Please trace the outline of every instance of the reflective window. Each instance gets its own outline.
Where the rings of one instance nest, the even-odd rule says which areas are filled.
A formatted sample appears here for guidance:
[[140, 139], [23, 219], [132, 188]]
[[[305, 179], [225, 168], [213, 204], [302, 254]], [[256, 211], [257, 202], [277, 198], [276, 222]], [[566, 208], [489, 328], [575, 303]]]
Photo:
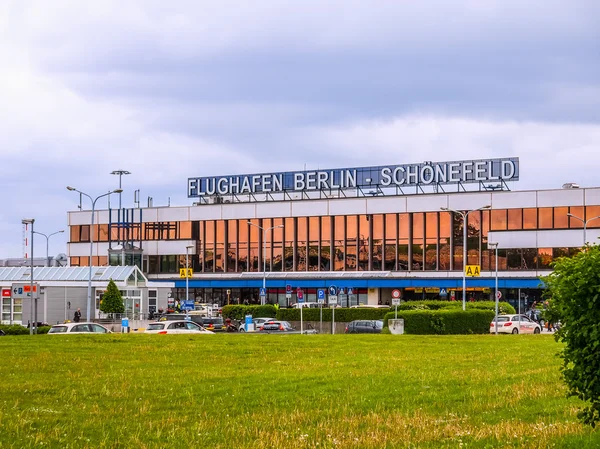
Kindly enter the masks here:
[[523, 229], [537, 229], [537, 209], [535, 208], [527, 208], [523, 209]]
[[[383, 215], [371, 215], [372, 227], [372, 268], [370, 269], [377, 271], [382, 269], [382, 262], [384, 258], [384, 250], [385, 246], [384, 235], [384, 222]], [[392, 263], [394, 263], [392, 270], [395, 270], [395, 240], [394, 242], [394, 252], [391, 259]]]
[[552, 229], [553, 225], [553, 208], [538, 208], [539, 229]]
[[398, 256], [398, 270], [409, 270], [409, 230], [410, 214], [406, 213], [398, 214], [398, 225], [399, 229], [398, 236], [398, 248], [397, 252]]
[[494, 209], [490, 211], [491, 213], [491, 219], [490, 230], [494, 231], [503, 230], [507, 229], [507, 209]]
[[223, 272], [225, 269], [225, 222], [222, 220], [217, 220], [216, 223], [216, 231], [215, 254], [215, 272]]
[[179, 223], [179, 235], [176, 237], [179, 239], [192, 239], [192, 223], [189, 221], [184, 221]]
[[275, 228], [272, 237], [272, 251], [271, 255], [272, 265], [272, 271], [279, 272], [283, 271], [283, 241], [284, 231], [282, 227], [285, 220], [278, 218], [273, 220], [273, 226], [282, 226], [279, 228]]
[[587, 228], [596, 228], [600, 227], [600, 206], [586, 206], [586, 214], [585, 218], [588, 222]]
[[554, 224], [553, 229], [565, 229], [569, 227], [568, 207], [555, 207], [554, 210]]
[[437, 270], [438, 233], [438, 213], [436, 212], [425, 213], [425, 233], [426, 237], [425, 242], [425, 270]]
[[320, 217], [308, 217], [308, 248], [307, 252], [308, 264], [308, 271], [319, 271], [319, 247], [320, 225]]
[[366, 271], [371, 269], [369, 260], [369, 256], [371, 252], [370, 247], [372, 243], [370, 229], [370, 221], [371, 217], [366, 215], [360, 215], [358, 218], [358, 230], [359, 234], [357, 247], [358, 257], [358, 269], [361, 271]]
[[297, 233], [296, 256], [296, 271], [306, 271], [307, 267], [307, 256], [308, 234], [308, 221], [307, 217], [297, 217]]
[[332, 221], [330, 217], [321, 217], [321, 239], [320, 262], [320, 271], [331, 271], [330, 258], [331, 260], [331, 227]]
[[423, 255], [424, 249], [424, 228], [425, 224], [424, 219], [424, 213], [413, 213], [412, 216], [413, 220], [412, 227], [412, 235], [413, 239], [411, 247], [412, 251], [412, 259], [411, 270], [422, 270], [424, 263]]
[[[398, 225], [398, 214], [386, 214], [384, 223], [385, 231], [384, 267], [385, 270], [393, 271], [397, 271], [397, 262], [398, 258], [397, 253]], [[377, 240], [379, 230], [378, 219], [379, 216], [375, 216], [374, 232]]]
[[204, 255], [203, 259], [204, 263], [204, 267], [203, 268], [204, 272], [214, 272], [215, 246], [215, 229], [216, 225], [215, 221], [206, 221], [205, 223], [204, 248]]
[[249, 241], [249, 231], [250, 226], [247, 222], [247, 220], [238, 220], [238, 260], [237, 271], [242, 272], [249, 271], [248, 261]]
[[440, 212], [439, 215], [440, 244], [439, 253], [439, 270], [450, 270], [450, 256], [451, 252], [450, 245], [450, 238], [452, 230], [451, 214], [447, 212]]
[[508, 215], [508, 219], [507, 224], [508, 230], [519, 230], [523, 229], [523, 209], [508, 209], [507, 213]]
[[352, 215], [346, 217], [346, 247], [345, 270], [350, 271], [357, 271], [357, 255], [358, 231], [358, 221], [356, 216]]
[[345, 216], [336, 216], [331, 218], [334, 220], [334, 240], [335, 244], [334, 263], [334, 271], [343, 271], [345, 266]]
[[237, 249], [238, 235], [238, 220], [229, 220], [227, 223], [227, 232], [226, 265], [226, 272], [233, 272], [237, 271], [237, 255], [238, 247]]

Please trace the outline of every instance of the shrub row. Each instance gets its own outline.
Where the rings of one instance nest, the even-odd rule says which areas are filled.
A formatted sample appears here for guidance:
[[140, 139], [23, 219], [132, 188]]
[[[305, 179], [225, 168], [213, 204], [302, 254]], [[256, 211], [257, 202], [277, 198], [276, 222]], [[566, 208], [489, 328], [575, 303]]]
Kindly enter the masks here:
[[[363, 319], [376, 320], [383, 319], [390, 310], [389, 308], [335, 308], [335, 322], [349, 322], [355, 320]], [[300, 309], [290, 308], [286, 309], [279, 309], [277, 313], [277, 318], [281, 320], [290, 321], [300, 321]], [[303, 311], [303, 319], [307, 321], [320, 321], [320, 310], [317, 308], [305, 308]], [[332, 322], [332, 309], [325, 306], [322, 310], [323, 321]]]
[[[459, 308], [445, 308], [447, 309], [429, 310], [399, 310], [397, 314], [399, 319], [404, 319], [404, 332], [407, 334], [416, 334], [420, 335], [429, 334], [447, 335], [452, 334], [484, 334], [489, 333], [490, 324], [496, 313], [492, 310], [485, 310], [474, 308], [463, 311]], [[388, 327], [388, 319], [395, 319], [395, 312], [386, 313], [384, 326]]]
[[270, 304], [264, 305], [227, 305], [222, 308], [222, 314], [223, 318], [229, 318], [239, 320], [243, 320], [246, 315], [251, 315], [254, 317], [270, 317], [275, 318], [277, 315], [277, 307]]
[[[24, 327], [20, 325], [16, 325], [0, 325], [0, 329], [7, 335], [27, 335], [30, 333], [29, 328]], [[38, 334], [47, 334], [51, 326], [40, 326], [36, 329]]]
[[[398, 306], [398, 310], [436, 310], [447, 309], [462, 308], [462, 301], [450, 301], [428, 300], [423, 301], [410, 301], [404, 302]], [[466, 302], [466, 309], [495, 310], [495, 301], [478, 301], [476, 302]], [[499, 310], [500, 314], [512, 314], [516, 313], [514, 307], [506, 302], [499, 302]]]

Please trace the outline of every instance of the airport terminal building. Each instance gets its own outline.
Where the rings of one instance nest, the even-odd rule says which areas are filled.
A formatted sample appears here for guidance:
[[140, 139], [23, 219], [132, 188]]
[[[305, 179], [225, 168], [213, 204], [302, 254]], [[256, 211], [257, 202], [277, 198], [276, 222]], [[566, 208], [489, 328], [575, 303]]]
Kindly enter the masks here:
[[[260, 289], [265, 281], [268, 302], [288, 306], [297, 301], [297, 291], [301, 288], [305, 301], [316, 301], [318, 290], [336, 285], [343, 305], [391, 303], [391, 289], [400, 289], [403, 300], [428, 298], [461, 299], [465, 265], [476, 268], [476, 276], [465, 278], [468, 300], [493, 299], [496, 276], [504, 299], [524, 306], [541, 297], [542, 286], [538, 277], [549, 273], [553, 259], [578, 252], [586, 241], [595, 243], [600, 234], [600, 188], [580, 188], [570, 184], [554, 190], [513, 191], [509, 187], [519, 180], [519, 158], [445, 162], [428, 162], [389, 166], [189, 178], [186, 187], [191, 206], [142, 207], [94, 211], [82, 210], [68, 212], [69, 239], [68, 254], [70, 266], [88, 266], [91, 246], [93, 266], [137, 265], [149, 280], [175, 282], [171, 298], [184, 299], [186, 284], [195, 301], [220, 304], [260, 302]], [[147, 301], [141, 300], [142, 311], [151, 311]], [[292, 286], [292, 295], [286, 295], [286, 286]], [[465, 243], [468, 261], [462, 260]]]

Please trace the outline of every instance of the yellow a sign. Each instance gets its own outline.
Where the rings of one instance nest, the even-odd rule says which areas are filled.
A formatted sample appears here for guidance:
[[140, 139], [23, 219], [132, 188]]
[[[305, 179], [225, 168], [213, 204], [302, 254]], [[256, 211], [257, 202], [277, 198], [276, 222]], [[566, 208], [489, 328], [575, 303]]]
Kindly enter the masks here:
[[191, 278], [193, 275], [193, 269], [189, 268], [181, 268], [180, 271], [180, 278]]
[[465, 274], [466, 276], [475, 277], [479, 277], [480, 275], [480, 266], [478, 265], [466, 265], [465, 270]]

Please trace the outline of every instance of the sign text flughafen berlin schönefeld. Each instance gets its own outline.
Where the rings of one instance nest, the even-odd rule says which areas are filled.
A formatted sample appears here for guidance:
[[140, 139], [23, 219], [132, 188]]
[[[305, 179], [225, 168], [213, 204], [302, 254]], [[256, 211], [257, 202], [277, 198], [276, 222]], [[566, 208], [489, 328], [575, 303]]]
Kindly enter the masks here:
[[449, 162], [431, 162], [386, 166], [299, 171], [295, 172], [252, 174], [189, 178], [187, 188], [188, 198], [217, 195], [313, 191], [335, 189], [404, 187], [443, 184], [472, 183], [502, 181], [515, 181], [519, 179], [519, 161], [517, 157]]

